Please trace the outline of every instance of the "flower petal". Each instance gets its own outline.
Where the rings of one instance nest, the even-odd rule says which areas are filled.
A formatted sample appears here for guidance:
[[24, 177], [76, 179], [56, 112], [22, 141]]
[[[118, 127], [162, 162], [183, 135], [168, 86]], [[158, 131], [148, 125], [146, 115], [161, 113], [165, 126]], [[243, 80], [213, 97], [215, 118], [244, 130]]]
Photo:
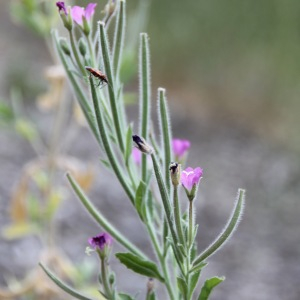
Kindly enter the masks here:
[[97, 5], [96, 3], [89, 3], [86, 8], [85, 11], [85, 17], [87, 20], [91, 20], [90, 19], [94, 13], [95, 11], [95, 9]]
[[77, 24], [81, 25], [83, 24], [82, 17], [84, 16], [85, 12], [84, 8], [79, 6], [74, 6], [71, 8], [71, 12], [72, 18]]

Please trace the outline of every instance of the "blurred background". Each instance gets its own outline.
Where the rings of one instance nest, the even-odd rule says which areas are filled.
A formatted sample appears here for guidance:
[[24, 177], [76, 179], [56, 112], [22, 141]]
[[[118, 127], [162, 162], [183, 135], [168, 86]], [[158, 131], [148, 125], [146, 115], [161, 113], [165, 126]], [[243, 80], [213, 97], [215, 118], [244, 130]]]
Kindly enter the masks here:
[[[295, 0], [242, 0], [204, 0], [198, 1], [160, 0], [136, 1], [127, 0], [128, 37], [125, 42], [131, 45], [127, 50], [136, 60], [138, 32], [149, 32], [151, 45], [153, 118], [156, 118], [156, 95], [158, 87], [166, 87], [172, 119], [173, 137], [189, 139], [192, 145], [188, 159], [188, 166], [202, 166], [204, 174], [197, 201], [198, 243], [200, 249], [205, 248], [221, 230], [230, 214], [238, 187], [247, 189], [245, 216], [236, 233], [226, 246], [211, 258], [202, 280], [211, 275], [223, 275], [227, 278], [213, 293], [211, 299], [249, 299], [296, 300], [300, 298], [300, 204], [300, 133], [300, 102], [298, 98], [300, 87], [300, 2]], [[26, 284], [41, 259], [49, 260], [53, 254], [46, 251], [47, 242], [43, 241], [43, 230], [49, 230], [49, 222], [39, 220], [39, 199], [49, 192], [45, 186], [50, 181], [46, 171], [38, 167], [42, 160], [37, 159], [39, 144], [45, 144], [48, 150], [44, 152], [55, 156], [61, 150], [66, 157], [51, 182], [59, 186], [54, 193], [49, 213], [54, 220], [55, 241], [51, 241], [68, 261], [67, 270], [73, 264], [81, 268], [73, 278], [79, 288], [87, 285], [78, 274], [85, 274], [92, 285], [97, 280], [92, 276], [97, 260], [84, 254], [88, 238], [100, 230], [83, 209], [68, 187], [64, 174], [67, 169], [74, 168], [96, 206], [130, 239], [152, 255], [143, 228], [137, 228], [138, 220], [114, 178], [99, 162], [98, 148], [89, 130], [78, 121], [71, 119], [69, 111], [65, 116], [71, 126], [63, 127], [58, 138], [51, 130], [57, 122], [56, 105], [44, 95], [52, 88], [51, 76], [60, 79], [61, 73], [46, 68], [56, 63], [51, 53], [50, 27], [61, 27], [53, 0], [54, 12], [46, 11], [53, 18], [45, 23], [46, 19], [12, 7], [23, 1], [2, 1], [0, 13], [0, 90], [1, 112], [0, 153], [0, 224], [2, 233], [0, 239], [0, 283], [4, 299], [67, 299], [63, 296], [46, 295], [29, 285], [30, 294], [20, 293], [20, 297], [7, 292], [17, 290]], [[112, 259], [111, 264], [117, 274], [120, 288], [133, 293], [145, 290], [146, 280], [135, 276]], [[128, 92], [138, 91], [136, 70], [132, 70], [132, 76], [128, 81]], [[31, 206], [31, 213], [40, 224], [38, 229], [28, 222], [28, 209], [23, 209], [27, 200]], [[132, 100], [127, 109], [131, 119], [137, 123], [137, 106]], [[30, 200], [21, 198], [31, 189]], [[69, 90], [64, 97], [74, 103]], [[98, 1], [99, 12], [106, 3]], [[41, 170], [31, 177], [33, 167]], [[70, 137], [65, 145], [65, 130]], [[75, 2], [86, 6], [87, 1]], [[33, 21], [44, 26], [32, 25]], [[61, 34], [67, 36], [66, 32], [62, 29]]]

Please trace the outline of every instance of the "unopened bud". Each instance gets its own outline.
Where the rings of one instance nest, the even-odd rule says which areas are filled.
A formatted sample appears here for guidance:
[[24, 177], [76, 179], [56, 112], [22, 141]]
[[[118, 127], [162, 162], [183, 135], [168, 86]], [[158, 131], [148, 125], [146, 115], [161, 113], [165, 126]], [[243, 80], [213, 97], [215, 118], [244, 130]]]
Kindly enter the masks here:
[[81, 39], [80, 37], [79, 41], [78, 46], [80, 54], [84, 57], [86, 54], [87, 47], [85, 42], [82, 37]]
[[132, 138], [134, 142], [136, 147], [142, 152], [146, 154], [152, 154], [154, 151], [152, 147], [141, 137], [137, 135], [133, 135]]
[[172, 162], [169, 167], [171, 180], [173, 185], [176, 186], [178, 186], [180, 184], [181, 168], [181, 164], [175, 163], [177, 162]]
[[153, 293], [154, 291], [155, 285], [154, 280], [153, 278], [149, 278], [147, 284], [147, 295], [149, 295]]
[[109, 276], [109, 282], [111, 286], [114, 285], [115, 281], [115, 273], [111, 272]]
[[65, 38], [60, 38], [59, 43], [62, 50], [66, 55], [70, 56], [71, 54], [70, 48]]

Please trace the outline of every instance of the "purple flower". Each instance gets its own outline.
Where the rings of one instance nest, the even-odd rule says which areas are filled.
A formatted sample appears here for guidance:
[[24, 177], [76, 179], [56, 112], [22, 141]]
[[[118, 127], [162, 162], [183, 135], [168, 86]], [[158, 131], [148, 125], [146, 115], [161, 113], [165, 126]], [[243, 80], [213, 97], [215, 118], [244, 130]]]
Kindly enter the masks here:
[[173, 139], [172, 142], [172, 146], [174, 155], [178, 158], [182, 158], [186, 152], [190, 147], [190, 141], [186, 140], [177, 139]]
[[203, 174], [203, 170], [199, 167], [198, 167], [194, 169], [190, 167], [188, 167], [188, 168], [181, 172], [181, 182], [184, 187], [189, 191], [191, 191], [194, 186], [198, 184]]
[[82, 21], [83, 16], [88, 22], [90, 20], [93, 14], [94, 14], [95, 8], [98, 5], [95, 3], [89, 3], [85, 9], [83, 7], [77, 6], [73, 6], [71, 10], [71, 14], [74, 21], [78, 24], [82, 26], [83, 24], [83, 19]]
[[141, 164], [141, 160], [142, 154], [137, 148], [133, 148], [132, 152], [132, 156], [134, 163], [137, 163], [135, 164], [139, 165]]
[[62, 10], [66, 16], [67, 14], [67, 10], [64, 2], [62, 1], [58, 1], [60, 2], [56, 2], [56, 6], [58, 7], [60, 13]]
[[107, 233], [102, 233], [97, 236], [90, 238], [88, 241], [91, 247], [95, 250], [105, 250], [105, 247], [109, 247], [112, 243], [112, 237]]

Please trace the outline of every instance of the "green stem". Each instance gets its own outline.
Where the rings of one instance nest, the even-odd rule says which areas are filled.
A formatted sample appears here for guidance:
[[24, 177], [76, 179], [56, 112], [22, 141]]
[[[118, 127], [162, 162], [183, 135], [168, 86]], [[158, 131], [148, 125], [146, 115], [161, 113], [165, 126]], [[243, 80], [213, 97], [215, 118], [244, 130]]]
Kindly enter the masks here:
[[125, 147], [123, 131], [121, 127], [121, 119], [119, 116], [118, 106], [121, 103], [117, 103], [117, 99], [114, 86], [115, 82], [113, 74], [111, 61], [106, 33], [104, 28], [105, 24], [102, 21], [98, 22], [99, 28], [99, 34], [100, 32], [99, 40], [101, 47], [103, 61], [107, 78], [109, 83], [108, 85], [108, 89], [111, 108], [115, 129], [116, 134], [121, 152], [124, 153]]
[[122, 171], [122, 169], [118, 163], [116, 158], [109, 140], [107, 132], [106, 125], [104, 121], [103, 113], [98, 101], [96, 91], [93, 82], [92, 78], [90, 76], [90, 84], [93, 102], [95, 111], [98, 128], [102, 141], [103, 145], [109, 161], [118, 179], [129, 198], [132, 204], [134, 205], [134, 195], [128, 184], [126, 180], [125, 181], [126, 178]]
[[165, 179], [167, 190], [170, 196], [171, 185], [170, 182], [170, 177], [169, 166], [172, 160], [171, 141], [171, 128], [169, 115], [168, 111], [166, 98], [165, 93], [165, 89], [159, 87], [158, 92], [158, 100], [159, 116], [161, 131], [163, 148], [164, 152], [164, 167]]
[[81, 72], [83, 75], [86, 74], [86, 71], [79, 57], [77, 49], [75, 42], [74, 35], [72, 30], [69, 31], [71, 45], [72, 51], [78, 66], [81, 71]]
[[164, 273], [165, 283], [170, 299], [173, 300], [175, 299], [171, 285], [170, 279], [169, 277], [169, 273], [167, 268], [166, 261], [162, 253], [161, 252], [157, 237], [154, 232], [152, 224], [150, 222], [146, 222], [145, 224], [147, 227], [148, 232], [156, 253], [157, 257], [159, 260], [163, 273]]
[[112, 299], [112, 293], [109, 285], [107, 273], [108, 269], [107, 268], [107, 262], [105, 258], [101, 258], [100, 256], [101, 266], [101, 271], [102, 283], [106, 297], [109, 299]]
[[[140, 33], [140, 48], [139, 59], [140, 77], [139, 81], [140, 89], [140, 135], [146, 140], [148, 140], [149, 130], [150, 114], [151, 104], [150, 99], [151, 95], [150, 78], [150, 59], [148, 37], [147, 33]], [[142, 158], [142, 180], [146, 183], [147, 173], [147, 159], [144, 155]]]
[[176, 186], [174, 185], [173, 201], [174, 211], [175, 223], [179, 240], [183, 247], [185, 246], [185, 241], [182, 226], [181, 218], [180, 207], [178, 197], [178, 186]]
[[180, 252], [179, 250], [178, 252], [178, 241], [176, 233], [174, 229], [173, 218], [173, 216], [169, 199], [169, 196], [165, 185], [162, 176], [158, 161], [154, 153], [152, 153], [151, 156], [153, 164], [153, 166], [156, 178], [160, 192], [163, 205], [165, 211], [165, 215], [167, 220], [168, 226], [170, 230], [173, 241], [173, 248], [175, 257], [180, 268], [182, 268], [182, 256]]
[[90, 55], [90, 57], [92, 64], [93, 67], [97, 67], [95, 65], [95, 58], [93, 49], [90, 36], [86, 35], [85, 35], [87, 42]]
[[193, 206], [193, 201], [189, 201], [189, 220], [188, 237], [188, 248], [191, 248], [192, 244], [193, 235], [194, 229], [194, 223]]

